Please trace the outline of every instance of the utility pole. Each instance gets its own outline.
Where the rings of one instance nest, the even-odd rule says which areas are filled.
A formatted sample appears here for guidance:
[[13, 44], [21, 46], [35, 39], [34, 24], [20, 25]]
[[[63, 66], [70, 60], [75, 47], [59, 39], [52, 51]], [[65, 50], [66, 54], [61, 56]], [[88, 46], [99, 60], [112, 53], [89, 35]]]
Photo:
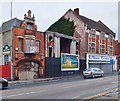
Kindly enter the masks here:
[[[14, 57], [13, 49], [13, 45], [14, 41], [13, 43], [14, 36], [12, 32], [12, 27], [11, 30], [12, 39], [11, 52], [11, 80], [14, 80], [14, 61], [13, 57]], [[9, 19], [12, 19], [12, 0], [11, 1], [11, 8], [10, 6], [11, 18]]]
[[11, 10], [10, 8], [11, 12], [10, 10], [11, 14], [11, 20], [12, 18], [12, 0], [11, 1]]

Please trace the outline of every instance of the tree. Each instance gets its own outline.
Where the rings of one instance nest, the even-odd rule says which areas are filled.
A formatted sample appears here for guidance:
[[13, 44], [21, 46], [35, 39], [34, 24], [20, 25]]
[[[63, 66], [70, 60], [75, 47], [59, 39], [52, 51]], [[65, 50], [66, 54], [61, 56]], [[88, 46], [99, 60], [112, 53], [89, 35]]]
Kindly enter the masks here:
[[66, 35], [73, 36], [74, 30], [75, 29], [74, 22], [73, 21], [69, 21], [69, 19], [62, 18], [60, 19], [49, 27], [48, 30], [49, 31], [61, 33]]

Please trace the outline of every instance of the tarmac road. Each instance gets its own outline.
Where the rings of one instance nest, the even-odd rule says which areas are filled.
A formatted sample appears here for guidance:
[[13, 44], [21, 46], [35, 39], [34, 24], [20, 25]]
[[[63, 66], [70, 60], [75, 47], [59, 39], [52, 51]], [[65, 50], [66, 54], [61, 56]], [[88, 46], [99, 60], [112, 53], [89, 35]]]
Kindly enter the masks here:
[[[118, 75], [111, 75], [103, 77], [91, 79], [84, 79], [80, 77], [73, 78], [69, 79], [59, 80], [54, 80], [54, 83], [53, 81], [41, 82], [27, 84], [17, 85], [11, 85], [9, 88], [9, 89], [2, 90], [2, 99], [87, 99], [93, 96], [94, 95], [104, 92], [114, 89], [118, 88]], [[118, 97], [119, 96], [116, 96], [116, 100]]]

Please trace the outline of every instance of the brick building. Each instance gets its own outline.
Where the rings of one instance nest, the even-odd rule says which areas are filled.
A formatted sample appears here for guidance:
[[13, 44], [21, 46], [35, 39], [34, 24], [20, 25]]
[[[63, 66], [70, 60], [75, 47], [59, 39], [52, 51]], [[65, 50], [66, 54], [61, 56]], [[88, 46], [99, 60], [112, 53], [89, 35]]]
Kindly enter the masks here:
[[[81, 15], [80, 13], [79, 15], [79, 8], [77, 8], [73, 10], [69, 9], [60, 19], [67, 19], [74, 22], [75, 29], [74, 30], [73, 37], [74, 37], [80, 40], [80, 58], [85, 61], [83, 65], [83, 66], [86, 65], [86, 68], [95, 67], [101, 68], [102, 69], [107, 73], [117, 69], [116, 64], [116, 57], [114, 55], [114, 43], [113, 45], [115, 38], [115, 33], [104, 24], [103, 22], [99, 21], [95, 21], [91, 19]], [[110, 62], [111, 58], [114, 62], [114, 64], [110, 64]], [[54, 25], [53, 23], [49, 28]], [[59, 19], [58, 21], [60, 21]], [[56, 21], [55, 23], [57, 23]], [[89, 58], [90, 57], [92, 58]]]
[[[11, 63], [10, 67], [11, 69], [11, 79], [22, 79], [20, 80], [27, 79], [32, 79], [42, 77], [44, 77], [45, 62], [44, 53], [44, 33], [39, 31], [37, 31], [37, 26], [35, 23], [35, 17], [31, 15], [31, 11], [29, 10], [24, 16], [24, 20], [20, 20], [16, 18], [15, 18], [3, 23], [2, 26], [1, 37], [2, 35], [2, 46], [3, 46], [1, 55], [2, 57], [2, 61], [1, 65], [6, 65], [9, 63]], [[7, 52], [6, 49], [9, 49]]]
[[[53, 71], [56, 73], [59, 72], [61, 74], [59, 69], [60, 67], [61, 65], [59, 61], [59, 63], [57, 67], [59, 71], [57, 71], [57, 72], [54, 70], [52, 71], [49, 71], [49, 69], [51, 70], [52, 67], [50, 67], [51, 63], [50, 64], [47, 64], [47, 62], [46, 58], [54, 59], [52, 58], [59, 58], [60, 61], [60, 59], [61, 53], [77, 54], [80, 52], [79, 49], [79, 40], [71, 36], [60, 34], [62, 33], [46, 31], [46, 32], [37, 31], [37, 26], [35, 23], [35, 17], [31, 15], [31, 11], [29, 10], [24, 16], [24, 20], [20, 20], [16, 18], [10, 20], [3, 23], [0, 32], [1, 39], [0, 46], [4, 48], [1, 48], [0, 51], [0, 68], [4, 73], [0, 73], [2, 77], [4, 77], [8, 79], [20, 80], [33, 79], [42, 77], [46, 77], [46, 73], [49, 74], [49, 72], [52, 72], [53, 73]], [[3, 71], [8, 71], [6, 73]], [[48, 70], [46, 70], [47, 67]], [[49, 63], [49, 59], [48, 62]]]
[[119, 68], [120, 70], [120, 41], [119, 43], [117, 39], [115, 42], [114, 40], [114, 45], [115, 49], [114, 53], [116, 57], [117, 61], [117, 72]]

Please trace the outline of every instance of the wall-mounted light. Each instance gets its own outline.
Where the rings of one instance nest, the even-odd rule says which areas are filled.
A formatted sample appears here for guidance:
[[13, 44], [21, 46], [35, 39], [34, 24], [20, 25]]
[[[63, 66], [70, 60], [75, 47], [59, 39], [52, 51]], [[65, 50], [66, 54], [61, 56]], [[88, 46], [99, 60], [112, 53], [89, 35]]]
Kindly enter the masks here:
[[16, 51], [18, 51], [18, 48], [15, 48]]

